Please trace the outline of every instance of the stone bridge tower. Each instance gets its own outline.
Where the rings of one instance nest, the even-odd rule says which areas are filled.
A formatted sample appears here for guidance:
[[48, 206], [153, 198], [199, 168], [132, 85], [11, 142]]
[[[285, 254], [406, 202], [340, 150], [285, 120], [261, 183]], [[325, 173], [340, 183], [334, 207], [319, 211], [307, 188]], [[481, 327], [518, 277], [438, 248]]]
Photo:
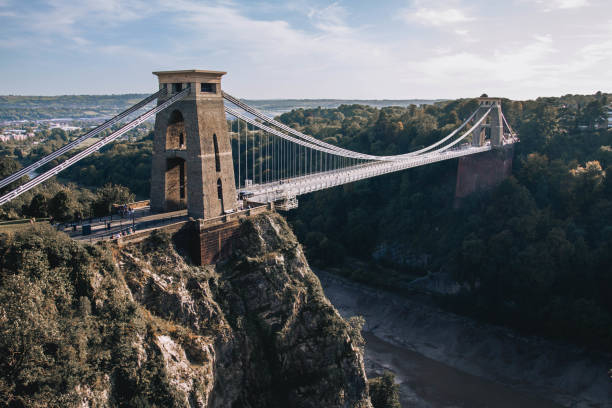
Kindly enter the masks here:
[[478, 98], [479, 106], [474, 121], [478, 121], [490, 108], [491, 110], [488, 116], [472, 134], [472, 146], [482, 146], [486, 139], [490, 139], [492, 150], [475, 155], [466, 156], [459, 158], [454, 206], [459, 207], [463, 199], [473, 193], [490, 189], [497, 185], [512, 174], [513, 156], [513, 144], [503, 145], [504, 137], [501, 104], [501, 98], [491, 98], [485, 96]]
[[489, 116], [484, 120], [474, 132], [472, 138], [472, 146], [480, 146], [484, 144], [485, 139], [490, 138], [491, 146], [497, 147], [503, 145], [503, 126], [501, 104], [501, 98], [490, 98], [485, 96], [478, 98], [479, 106], [474, 121], [478, 121], [490, 108], [491, 110]]
[[168, 92], [158, 100], [158, 104], [186, 88], [190, 89], [187, 96], [156, 115], [153, 149], [151, 185], [151, 209], [158, 212], [171, 211], [187, 208], [189, 216], [198, 219], [206, 219], [218, 216], [236, 208], [236, 195], [231, 146], [221, 90], [221, 78], [226, 72], [197, 70], [153, 72], [158, 76], [160, 89], [165, 88]]

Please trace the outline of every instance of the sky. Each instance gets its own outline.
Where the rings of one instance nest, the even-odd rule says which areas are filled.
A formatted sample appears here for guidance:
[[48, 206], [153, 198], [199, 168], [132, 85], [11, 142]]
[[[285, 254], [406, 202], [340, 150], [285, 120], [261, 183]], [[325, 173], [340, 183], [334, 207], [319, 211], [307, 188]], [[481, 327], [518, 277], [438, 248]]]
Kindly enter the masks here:
[[278, 98], [425, 99], [472, 97], [482, 94], [518, 99], [612, 91], [612, 0], [285, 0], [216, 0], [0, 0], [0, 94], [32, 95], [150, 93], [156, 90], [157, 82], [151, 71], [197, 68], [226, 71], [222, 85], [223, 89], [241, 98], [258, 99]]

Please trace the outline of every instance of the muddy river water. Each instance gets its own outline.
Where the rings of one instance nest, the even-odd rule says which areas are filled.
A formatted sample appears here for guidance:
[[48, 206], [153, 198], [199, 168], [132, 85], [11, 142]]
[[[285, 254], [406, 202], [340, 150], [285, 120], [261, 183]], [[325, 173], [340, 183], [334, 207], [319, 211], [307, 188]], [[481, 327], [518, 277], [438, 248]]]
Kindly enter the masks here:
[[435, 408], [450, 407], [483, 408], [487, 407], [508, 408], [559, 408], [563, 406], [553, 402], [477, 376], [472, 375], [426, 357], [414, 351], [401, 347], [396, 346], [379, 338], [371, 333], [365, 332], [364, 336], [367, 342], [366, 357], [369, 375], [377, 375], [383, 367], [393, 372], [401, 385], [402, 406], [430, 407]]
[[365, 317], [364, 336], [366, 343], [366, 370], [369, 377], [379, 375], [386, 369], [395, 373], [400, 388], [402, 407], [453, 408], [504, 408], [508, 407], [533, 408], [571, 407], [576, 408], [612, 408], [612, 385], [607, 370], [612, 367], [612, 356], [597, 353], [532, 337], [521, 336], [510, 330], [477, 322], [441, 309], [422, 299], [407, 299], [350, 282], [321, 271], [316, 271], [327, 296], [344, 317], [360, 315]]

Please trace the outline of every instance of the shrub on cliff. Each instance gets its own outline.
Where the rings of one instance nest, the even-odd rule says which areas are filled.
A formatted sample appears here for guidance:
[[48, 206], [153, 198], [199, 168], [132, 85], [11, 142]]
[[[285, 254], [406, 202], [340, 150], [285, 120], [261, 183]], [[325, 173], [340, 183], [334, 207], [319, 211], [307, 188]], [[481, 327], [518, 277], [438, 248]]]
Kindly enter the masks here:
[[395, 382], [395, 378], [394, 374], [386, 370], [383, 375], [369, 380], [370, 396], [372, 404], [375, 408], [400, 408], [399, 395], [399, 386]]
[[[145, 365], [140, 366], [138, 354], [133, 345], [138, 339], [138, 333], [146, 333], [145, 325], [134, 302], [127, 296], [110, 251], [102, 247], [84, 246], [48, 226], [36, 226], [11, 236], [0, 236], [0, 400], [10, 407], [51, 406], [78, 406], [85, 393], [91, 402], [97, 392], [102, 396], [115, 381], [115, 397], [119, 403], [131, 406], [166, 406], [168, 391], [167, 380], [158, 374], [161, 361], [152, 357]], [[117, 392], [120, 385], [129, 388], [130, 392]], [[155, 387], [149, 387], [146, 382], [154, 383]]]

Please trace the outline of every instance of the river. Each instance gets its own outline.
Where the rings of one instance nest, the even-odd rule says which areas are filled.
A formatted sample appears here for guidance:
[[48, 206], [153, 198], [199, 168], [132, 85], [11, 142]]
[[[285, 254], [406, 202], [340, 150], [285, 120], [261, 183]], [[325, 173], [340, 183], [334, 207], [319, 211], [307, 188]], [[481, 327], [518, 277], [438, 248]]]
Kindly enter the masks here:
[[316, 271], [327, 296], [345, 318], [360, 314], [367, 320], [364, 327], [366, 371], [369, 377], [380, 375], [385, 368], [393, 372], [400, 386], [402, 406], [422, 408], [483, 408], [487, 407], [556, 408], [564, 407], [581, 408], [612, 408], [612, 385], [607, 370], [612, 367], [612, 356], [557, 343], [535, 337], [522, 336], [506, 328], [484, 324], [440, 309], [422, 296], [408, 299], [363, 286], [321, 271]]
[[396, 379], [401, 385], [402, 406], [442, 408], [447, 407], [457, 407], [484, 408], [488, 407], [505, 408], [561, 408], [562, 406], [551, 401], [516, 390], [512, 388], [456, 369], [446, 364], [435, 361], [407, 348], [399, 347], [381, 339], [370, 332], [365, 332], [364, 336], [367, 342], [366, 353], [366, 358], [369, 376], [378, 375], [382, 369], [388, 369], [396, 374]]

